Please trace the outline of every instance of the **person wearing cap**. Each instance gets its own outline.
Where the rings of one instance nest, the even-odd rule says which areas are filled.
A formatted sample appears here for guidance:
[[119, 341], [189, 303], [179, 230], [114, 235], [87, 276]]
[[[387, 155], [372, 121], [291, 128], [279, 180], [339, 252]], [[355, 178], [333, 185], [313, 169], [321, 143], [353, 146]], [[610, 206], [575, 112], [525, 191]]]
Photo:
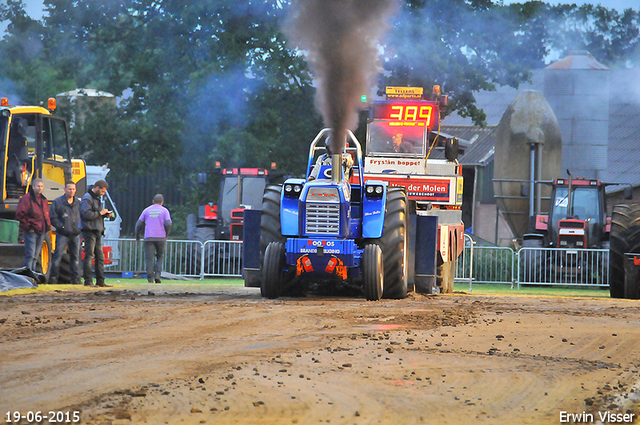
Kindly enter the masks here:
[[156, 194], [153, 199], [153, 204], [145, 209], [142, 213], [136, 225], [136, 240], [139, 241], [143, 236], [147, 276], [148, 283], [161, 283], [161, 278], [162, 266], [167, 237], [172, 225], [170, 213], [163, 205], [164, 199], [162, 194]]
[[[322, 165], [331, 165], [331, 157], [332, 153], [329, 146], [329, 142], [327, 139], [326, 153], [318, 157], [318, 158], [308, 178], [308, 182], [314, 180], [319, 177], [318, 176], [320, 169]], [[346, 153], [342, 153], [342, 163], [344, 171], [344, 175], [348, 178], [349, 171], [354, 163], [353, 158], [350, 154]]]

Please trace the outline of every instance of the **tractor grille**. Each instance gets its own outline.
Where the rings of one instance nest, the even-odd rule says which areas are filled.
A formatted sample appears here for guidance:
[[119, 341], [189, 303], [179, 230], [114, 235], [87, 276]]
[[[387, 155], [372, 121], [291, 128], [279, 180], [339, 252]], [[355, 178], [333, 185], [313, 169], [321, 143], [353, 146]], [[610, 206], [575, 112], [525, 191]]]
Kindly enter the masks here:
[[328, 235], [339, 235], [340, 227], [340, 204], [314, 203], [306, 203], [306, 216], [305, 233], [309, 235], [311, 234]]
[[574, 221], [560, 220], [559, 223], [559, 227], [562, 228], [571, 228], [584, 229], [585, 227], [585, 222], [583, 221]]

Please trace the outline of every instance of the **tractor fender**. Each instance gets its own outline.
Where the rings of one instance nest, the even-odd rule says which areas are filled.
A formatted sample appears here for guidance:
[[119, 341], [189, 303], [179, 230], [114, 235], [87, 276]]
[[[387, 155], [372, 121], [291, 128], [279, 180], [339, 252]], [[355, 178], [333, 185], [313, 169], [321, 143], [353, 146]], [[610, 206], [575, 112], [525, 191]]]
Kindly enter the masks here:
[[[374, 180], [368, 180], [363, 188], [362, 203], [363, 210], [362, 229], [362, 238], [380, 238], [382, 235], [386, 208], [387, 188], [386, 182]], [[382, 186], [383, 188], [383, 193], [375, 196], [367, 195], [366, 188], [371, 185]]]
[[[299, 226], [298, 222], [299, 216], [299, 197], [290, 197], [285, 195], [284, 189], [281, 193], [281, 210], [280, 214], [281, 228], [281, 234], [288, 236], [298, 236], [298, 230]], [[300, 185], [304, 185], [305, 181], [304, 179], [289, 179], [285, 181], [285, 185], [289, 184]]]

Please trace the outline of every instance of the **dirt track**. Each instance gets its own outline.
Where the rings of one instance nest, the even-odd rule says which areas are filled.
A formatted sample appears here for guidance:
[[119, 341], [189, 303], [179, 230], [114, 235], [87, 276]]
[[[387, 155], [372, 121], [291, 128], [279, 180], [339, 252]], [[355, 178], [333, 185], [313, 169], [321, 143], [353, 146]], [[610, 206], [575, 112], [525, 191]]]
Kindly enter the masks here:
[[186, 292], [164, 285], [135, 289], [83, 290], [0, 297], [0, 413], [5, 424], [7, 411], [79, 412], [85, 424], [214, 424], [319, 424], [417, 424], [563, 424], [561, 414], [586, 414], [587, 423], [599, 423], [598, 413], [628, 413], [637, 423], [640, 358], [640, 302], [623, 300], [475, 296], [464, 294], [440, 296], [411, 295], [408, 299], [366, 303], [363, 299], [312, 296], [271, 301], [260, 298], [258, 289], [210, 286], [198, 292]]

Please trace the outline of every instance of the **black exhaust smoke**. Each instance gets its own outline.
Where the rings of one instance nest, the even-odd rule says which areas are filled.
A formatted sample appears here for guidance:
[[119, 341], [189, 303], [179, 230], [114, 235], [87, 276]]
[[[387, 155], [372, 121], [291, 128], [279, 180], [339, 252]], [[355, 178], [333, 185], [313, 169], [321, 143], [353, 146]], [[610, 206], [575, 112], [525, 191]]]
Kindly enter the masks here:
[[358, 113], [362, 94], [368, 94], [380, 69], [378, 58], [380, 53], [378, 41], [388, 25], [388, 21], [397, 8], [397, 0], [294, 0], [284, 32], [295, 46], [304, 52], [313, 76], [317, 91], [316, 102], [326, 125], [334, 130], [334, 136], [329, 140], [332, 153], [344, 152], [347, 129], [355, 130], [358, 123]]

